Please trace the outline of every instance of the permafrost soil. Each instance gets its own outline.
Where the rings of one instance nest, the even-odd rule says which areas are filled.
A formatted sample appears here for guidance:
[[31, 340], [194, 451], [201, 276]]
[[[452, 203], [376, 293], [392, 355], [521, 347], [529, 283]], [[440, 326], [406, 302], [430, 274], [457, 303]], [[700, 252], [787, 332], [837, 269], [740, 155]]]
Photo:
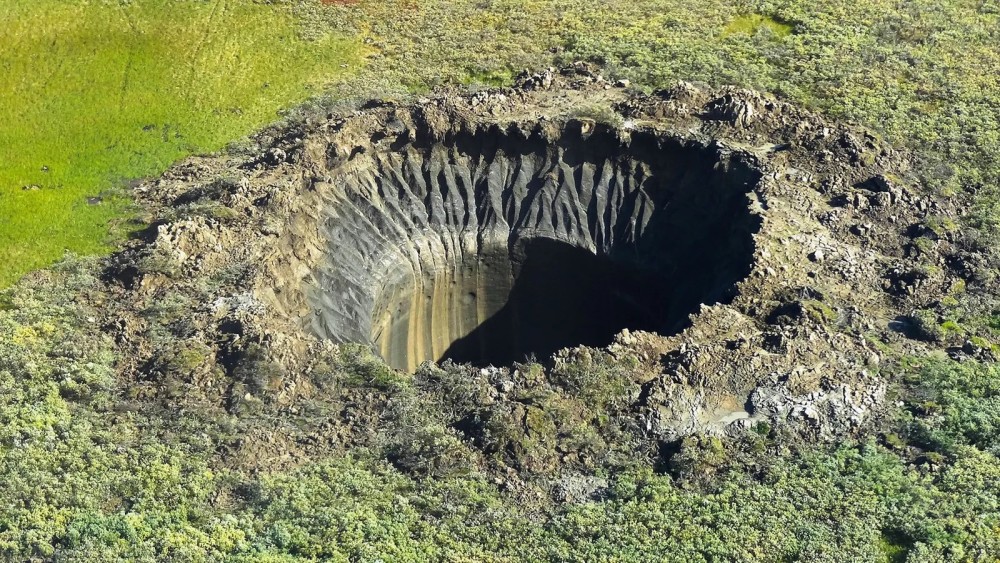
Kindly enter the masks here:
[[[941, 297], [958, 281], [977, 282], [966, 252], [943, 237], [917, 252], [913, 240], [929, 217], [955, 217], [954, 211], [910, 188], [909, 159], [866, 134], [753, 92], [681, 85], [652, 95], [634, 95], [582, 67], [524, 77], [516, 87], [468, 94], [443, 93], [411, 104], [373, 103], [353, 113], [313, 117], [263, 132], [250, 153], [190, 159], [136, 191], [154, 213], [152, 229], [113, 259], [108, 271], [115, 295], [106, 320], [121, 347], [123, 376], [135, 378], [137, 396], [157, 397], [172, 405], [242, 412], [251, 406], [293, 422], [319, 400], [339, 404], [321, 425], [312, 418], [297, 421], [293, 439], [264, 424], [242, 442], [246, 463], [281, 463], [366, 441], [381, 430], [394, 396], [321, 383], [330, 366], [349, 365], [350, 345], [370, 347], [423, 391], [433, 392], [436, 371], [422, 362], [455, 362], [476, 400], [451, 402], [449, 427], [479, 445], [486, 420], [508, 420], [531, 436], [532, 393], [564, 393], [560, 369], [599, 357], [628, 376], [607, 417], [607, 442], [650, 451], [690, 433], [740, 433], [762, 421], [826, 439], [861, 432], [879, 412], [887, 394], [879, 342], [920, 348], [907, 332], [906, 314]], [[556, 439], [551, 459], [521, 459], [513, 445], [503, 453], [520, 471], [586, 459], [582, 445]], [[169, 321], [169, 331], [151, 321], [170, 303], [190, 303]], [[366, 363], [354, 377], [378, 384], [379, 372]], [[180, 357], [189, 375], [176, 375]]]
[[412, 372], [423, 361], [453, 360], [484, 365], [506, 365], [532, 357], [545, 358], [562, 348], [579, 345], [607, 346], [623, 328], [668, 334], [677, 330], [702, 303], [716, 303], [732, 295], [737, 281], [749, 272], [758, 220], [751, 212], [748, 194], [761, 175], [738, 154], [652, 131], [624, 136], [613, 129], [573, 120], [550, 127], [552, 139], [535, 132], [524, 138], [497, 126], [452, 132], [438, 142], [422, 129], [412, 131], [413, 141], [387, 143], [339, 164], [320, 188], [331, 196], [323, 201], [321, 232], [328, 250], [320, 264], [312, 304], [316, 311], [312, 325], [317, 334], [335, 341], [371, 343], [391, 366]]

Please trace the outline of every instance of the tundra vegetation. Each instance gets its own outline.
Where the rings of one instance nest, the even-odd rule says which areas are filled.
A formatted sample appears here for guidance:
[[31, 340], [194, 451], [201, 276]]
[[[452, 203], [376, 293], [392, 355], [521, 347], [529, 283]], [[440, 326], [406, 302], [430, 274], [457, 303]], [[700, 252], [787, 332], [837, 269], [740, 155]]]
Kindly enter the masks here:
[[0, 286], [8, 285], [26, 272], [60, 258], [65, 251], [90, 254], [110, 249], [109, 224], [118, 226], [116, 235], [126, 234], [132, 225], [124, 188], [130, 180], [157, 173], [187, 154], [213, 151], [275, 119], [277, 110], [318, 93], [323, 84], [350, 73], [362, 60], [364, 49], [352, 38], [333, 34], [309, 42], [300, 36], [296, 19], [285, 10], [254, 2], [154, 1], [150, 0], [81, 2], [10, 0], [0, 5], [0, 69], [0, 209]]
[[[97, 257], [62, 256], [99, 254], [143, 221], [121, 188], [131, 179], [157, 173], [186, 154], [216, 150], [279, 117], [375, 98], [403, 99], [442, 86], [484, 87], [508, 82], [517, 70], [586, 59], [646, 91], [683, 79], [758, 88], [866, 127], [919, 155], [923, 190], [969, 202], [965, 218], [926, 225], [937, 236], [956, 231], [979, 242], [988, 272], [995, 272], [1000, 206], [1000, 75], [1000, 5], [989, 1], [912, 2], [615, 0], [600, 3], [575, 0], [399, 0], [238, 2], [234, 0], [110, 1], [8, 0], [0, 8], [0, 281], [0, 377], [0, 553], [9, 560], [464, 561], [568, 560], [787, 561], [996, 561], [1000, 550], [1000, 373], [992, 359], [956, 361], [942, 352], [908, 357], [886, 348], [883, 373], [894, 381], [895, 408], [880, 430], [854, 441], [814, 445], [762, 426], [737, 441], [695, 435], [655, 461], [617, 458], [602, 415], [614, 398], [623, 367], [604, 357], [566, 368], [546, 391], [526, 398], [531, 433], [520, 432], [500, 416], [483, 422], [482, 443], [464, 442], [446, 423], [445, 405], [472, 393], [447, 367], [404, 377], [361, 349], [346, 349], [338, 362], [312, 374], [316, 386], [395, 396], [393, 420], [406, 422], [392, 438], [285, 467], [252, 470], [228, 462], [218, 453], [261, 421], [251, 407], [226, 413], [170, 410], [144, 399], [117, 374], [113, 342], [95, 324], [104, 303]], [[600, 495], [568, 501], [517, 498], [477, 468], [513, 453], [544, 468], [561, 441], [592, 442]], [[914, 313], [914, 325], [930, 343], [959, 340], [989, 351], [1000, 334], [996, 294], [957, 287], [949, 299]], [[201, 363], [195, 344], [165, 361], [164, 371], [183, 379]], [[161, 303], [149, 321], [167, 334], [181, 324], [185, 303]], [[246, 385], [267, 388], [266, 366], [247, 362]]]

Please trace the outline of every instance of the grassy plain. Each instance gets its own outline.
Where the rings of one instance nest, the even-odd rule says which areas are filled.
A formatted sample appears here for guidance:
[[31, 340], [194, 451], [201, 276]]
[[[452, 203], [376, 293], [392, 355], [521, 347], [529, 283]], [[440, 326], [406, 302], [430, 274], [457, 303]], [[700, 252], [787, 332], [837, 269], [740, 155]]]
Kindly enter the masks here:
[[65, 252], [92, 253], [109, 250], [111, 222], [121, 218], [128, 201], [120, 197], [93, 198], [114, 193], [129, 180], [158, 173], [186, 154], [213, 151], [277, 118], [277, 111], [320, 91], [321, 86], [356, 69], [362, 62], [362, 49], [353, 39], [330, 35], [309, 42], [299, 37], [296, 20], [282, 7], [231, 0], [161, 2], [157, 0], [72, 2], [56, 0], [10, 0], [0, 3], [0, 205], [0, 288], [30, 270], [51, 263]]

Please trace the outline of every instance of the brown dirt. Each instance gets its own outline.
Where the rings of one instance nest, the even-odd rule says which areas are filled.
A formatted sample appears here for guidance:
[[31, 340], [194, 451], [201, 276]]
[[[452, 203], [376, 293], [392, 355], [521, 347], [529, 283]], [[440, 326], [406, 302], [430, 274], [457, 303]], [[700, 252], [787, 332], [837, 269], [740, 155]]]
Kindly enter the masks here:
[[[890, 382], [881, 374], [894, 355], [923, 349], [921, 342], [906, 337], [904, 318], [916, 307], [939, 298], [965, 274], [946, 267], [962, 250], [943, 236], [929, 253], [915, 253], [912, 232], [930, 217], [956, 217], [955, 210], [911, 187], [910, 158], [864, 131], [833, 122], [763, 94], [730, 88], [712, 89], [684, 83], [651, 95], [637, 95], [584, 66], [520, 77], [518, 86], [474, 93], [444, 91], [412, 104], [377, 103], [348, 115], [317, 116], [260, 133], [257, 154], [192, 157], [135, 192], [151, 211], [153, 228], [113, 259], [107, 270], [118, 305], [107, 315], [123, 353], [122, 375], [136, 381], [135, 396], [168, 408], [198, 408], [252, 421], [245, 437], [224, 453], [235, 464], [263, 468], [295, 464], [324, 452], [391, 441], [391, 414], [400, 401], [395, 381], [412, 381], [446, 411], [451, 429], [488, 458], [523, 471], [548, 471], [559, 465], [586, 466], [595, 451], [571, 444], [561, 424], [590, 424], [594, 402], [568, 392], [556, 375], [595, 358], [625, 372], [624, 391], [606, 408], [612, 420], [597, 428], [609, 452], [619, 437], [643, 451], [694, 433], [737, 435], [760, 422], [788, 427], [803, 435], [826, 439], [862, 432], [880, 414]], [[645, 136], [703, 147], [752, 167], [761, 177], [748, 193], [747, 208], [761, 221], [753, 241], [750, 271], [728, 298], [695, 311], [685, 329], [668, 335], [624, 329], [607, 348], [572, 347], [541, 360], [543, 375], [535, 376], [523, 364], [493, 368], [449, 367], [444, 372], [460, 378], [473, 403], [451, 399], [434, 378], [446, 377], [430, 366], [412, 374], [393, 372], [310, 329], [324, 291], [321, 280], [331, 243], [323, 226], [344, 185], [336, 179], [355, 159], [398, 152], [410, 145], [443, 143], [467, 133], [497, 128], [519, 136], [555, 139], [570, 127], [584, 135], [613, 134], [625, 142]], [[555, 420], [553, 443], [530, 441], [533, 408], [525, 396], [542, 397], [568, 418]], [[518, 421], [521, 442], [489, 447], [485, 435], [495, 417]], [[180, 310], [163, 312], [173, 302]]]

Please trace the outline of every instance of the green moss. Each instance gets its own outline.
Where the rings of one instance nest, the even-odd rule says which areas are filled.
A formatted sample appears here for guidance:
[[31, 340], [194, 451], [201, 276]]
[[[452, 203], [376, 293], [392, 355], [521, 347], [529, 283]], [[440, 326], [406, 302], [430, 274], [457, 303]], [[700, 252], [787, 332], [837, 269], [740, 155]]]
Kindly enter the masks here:
[[935, 264], [919, 264], [911, 270], [917, 275], [924, 279], [928, 279], [940, 275], [942, 272], [941, 268]]
[[864, 336], [865, 341], [874, 346], [876, 350], [883, 354], [891, 353], [893, 348], [888, 344], [878, 335], [870, 333], [865, 333]]
[[127, 201], [113, 194], [99, 202], [87, 198], [106, 192], [129, 179], [157, 174], [178, 159], [192, 153], [219, 150], [228, 142], [276, 119], [277, 110], [301, 100], [331, 80], [360, 65], [362, 51], [356, 43], [336, 35], [308, 43], [297, 36], [296, 23], [286, 9], [265, 3], [185, 0], [166, 2], [154, 0], [73, 3], [56, 0], [15, 0], [0, 7], [0, 45], [0, 100], [0, 248], [0, 287], [6, 286], [29, 270], [51, 263], [68, 249], [78, 253], [105, 252], [109, 247], [109, 227], [127, 212]]
[[884, 440], [887, 446], [894, 449], [901, 449], [905, 447], [906, 443], [898, 434], [894, 433], [889, 433], [884, 436]]
[[976, 347], [988, 350], [993, 350], [997, 347], [992, 342], [985, 338], [977, 336], [970, 336], [970, 340]]
[[953, 320], [947, 320], [941, 324], [941, 329], [946, 336], [953, 335], [961, 335], [966, 333], [966, 330], [957, 322]]
[[913, 243], [914, 247], [922, 254], [926, 256], [932, 254], [936, 245], [935, 241], [929, 238], [925, 237], [919, 237], [915, 239], [914, 238]]
[[959, 224], [949, 217], [939, 216], [930, 216], [924, 220], [923, 225], [940, 237], [949, 233], [956, 232], [959, 228]]
[[967, 287], [967, 282], [963, 279], [955, 279], [949, 288], [949, 293], [953, 295], [961, 295], [966, 293]]
[[824, 302], [816, 300], [807, 300], [802, 302], [803, 309], [808, 317], [815, 322], [823, 324], [828, 324], [837, 320], [839, 316], [836, 311]]
[[200, 344], [198, 345], [193, 345], [180, 351], [171, 358], [170, 365], [170, 369], [182, 373], [189, 373], [193, 371], [203, 364], [209, 358], [211, 351], [207, 346]]
[[948, 308], [954, 308], [959, 307], [961, 303], [957, 297], [953, 295], [949, 295], [942, 298], [940, 301], [941, 306]]
[[792, 34], [794, 30], [793, 25], [776, 17], [762, 14], [753, 13], [736, 17], [730, 23], [726, 25], [722, 32], [723, 37], [734, 34], [741, 34], [754, 35], [762, 30], [766, 30], [777, 38], [782, 38]]

